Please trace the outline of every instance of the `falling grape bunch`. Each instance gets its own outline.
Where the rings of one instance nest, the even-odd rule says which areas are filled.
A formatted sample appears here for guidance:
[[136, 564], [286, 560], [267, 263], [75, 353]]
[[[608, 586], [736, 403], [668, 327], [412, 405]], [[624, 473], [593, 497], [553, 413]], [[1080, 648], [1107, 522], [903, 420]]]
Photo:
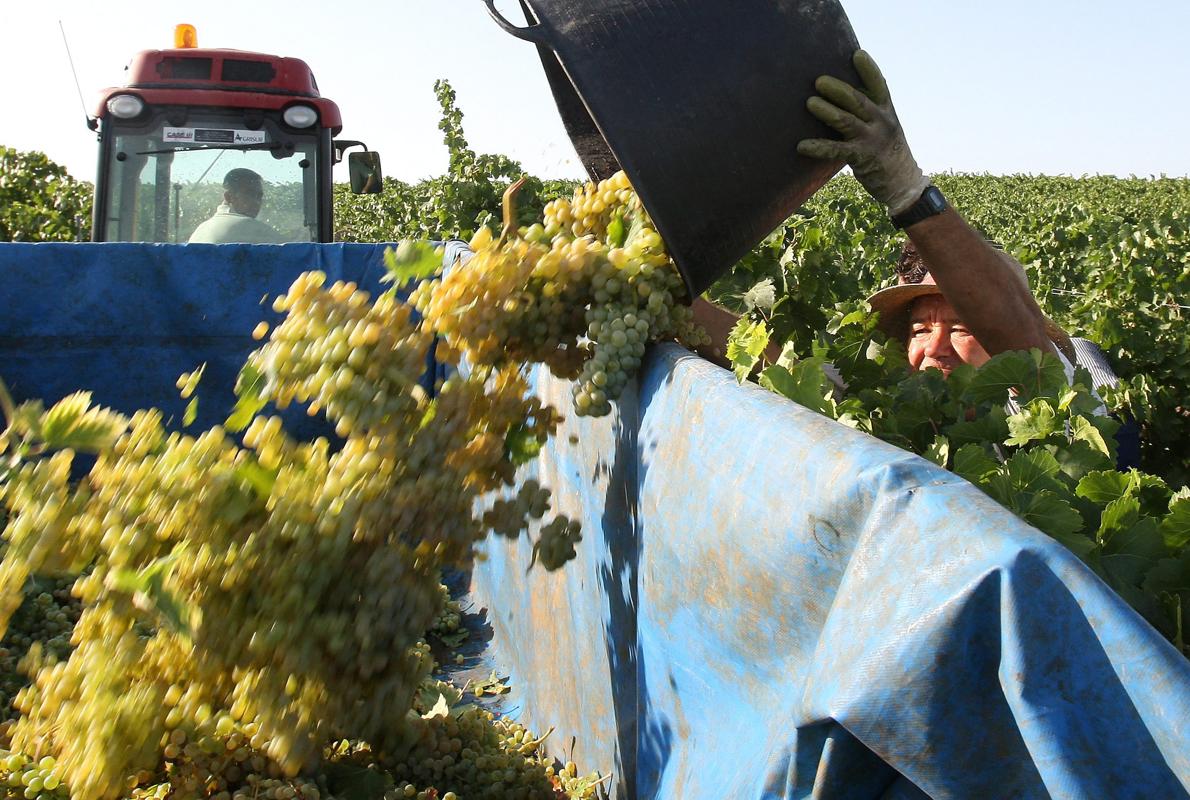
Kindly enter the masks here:
[[[327, 776], [338, 763], [422, 782], [456, 780], [473, 797], [580, 797], [595, 789], [572, 769], [549, 770], [532, 735], [508, 722], [500, 735], [482, 733], [497, 723], [480, 715], [446, 719], [417, 705], [434, 663], [423, 637], [441, 611], [440, 570], [468, 563], [476, 545], [492, 532], [512, 538], [537, 530], [533, 559], [552, 570], [574, 557], [581, 535], [577, 522], [550, 512], [550, 491], [517, 472], [555, 432], [563, 415], [533, 396], [526, 367], [537, 362], [574, 381], [573, 409], [578, 415], [605, 416], [640, 366], [648, 341], [673, 337], [694, 345], [704, 341], [685, 305], [682, 281], [623, 173], [547, 206], [542, 224], [514, 229], [516, 185], [505, 195], [505, 227], [498, 237], [484, 229], [473, 239], [474, 259], [416, 287], [408, 303], [306, 272], [273, 304], [282, 322], [254, 331], [261, 343], [240, 371], [237, 406], [225, 424], [195, 435], [169, 431], [159, 411], [140, 411], [128, 417], [94, 406], [84, 391], [47, 408], [34, 401], [17, 406], [0, 390], [8, 425], [0, 436], [4, 547], [0, 568], [0, 629], [23, 646], [19, 664], [29, 681], [6, 682], [15, 713], [1, 728], [0, 782], [6, 797], [48, 800], [213, 796], [222, 800], [310, 800], [335, 794]], [[22, 633], [27, 587], [44, 574], [71, 586], [68, 604], [36, 600], [53, 619], [43, 643]], [[283, 409], [295, 403], [324, 418], [340, 440], [296, 441], [268, 405]], [[429, 349], [454, 370], [430, 392], [421, 383]], [[465, 740], [482, 761], [457, 774], [445, 768]], [[410, 783], [385, 789], [397, 796], [442, 797]], [[84, 478], [73, 478], [76, 452], [95, 456]], [[184, 397], [193, 393], [199, 370], [178, 380]], [[67, 645], [62, 621], [74, 625]]]

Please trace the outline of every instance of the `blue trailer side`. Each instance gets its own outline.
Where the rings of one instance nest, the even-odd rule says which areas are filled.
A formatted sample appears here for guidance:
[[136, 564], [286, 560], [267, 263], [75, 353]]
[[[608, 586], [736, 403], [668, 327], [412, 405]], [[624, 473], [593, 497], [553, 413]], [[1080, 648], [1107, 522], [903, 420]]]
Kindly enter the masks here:
[[[473, 593], [489, 610], [497, 661], [511, 665], [514, 696], [532, 725], [574, 735], [585, 763], [616, 763], [620, 798], [831, 798], [1184, 797], [1190, 784], [1190, 663], [1068, 551], [950, 472], [751, 385], [737, 386], [731, 374], [671, 345], [653, 349], [636, 392], [608, 420], [569, 420], [537, 469], [557, 494], [562, 511], [580, 515], [585, 529], [579, 559], [555, 575], [529, 569], [528, 543], [491, 540], [475, 573]], [[538, 391], [560, 404], [569, 396], [565, 383], [539, 374]]]

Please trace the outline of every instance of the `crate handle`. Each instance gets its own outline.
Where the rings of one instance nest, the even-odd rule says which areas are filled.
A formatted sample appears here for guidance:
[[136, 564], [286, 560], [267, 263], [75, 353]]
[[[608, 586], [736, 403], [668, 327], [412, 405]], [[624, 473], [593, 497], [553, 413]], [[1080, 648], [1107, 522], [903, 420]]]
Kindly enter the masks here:
[[526, 27], [519, 27], [508, 21], [495, 6], [495, 0], [485, 0], [490, 15], [500, 27], [510, 34], [520, 39], [545, 47], [552, 47], [540, 23]]

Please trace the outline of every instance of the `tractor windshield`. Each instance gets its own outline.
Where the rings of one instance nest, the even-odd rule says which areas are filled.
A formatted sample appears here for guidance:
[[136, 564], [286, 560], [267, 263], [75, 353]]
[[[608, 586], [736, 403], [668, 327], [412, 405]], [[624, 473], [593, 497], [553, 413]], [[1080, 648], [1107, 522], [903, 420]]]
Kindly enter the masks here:
[[265, 117], [248, 126], [243, 113], [218, 114], [191, 109], [183, 125], [172, 125], [162, 114], [142, 124], [116, 122], [105, 131], [104, 164], [104, 238], [108, 241], [247, 243], [309, 242], [318, 240], [317, 171], [318, 135], [297, 134]]

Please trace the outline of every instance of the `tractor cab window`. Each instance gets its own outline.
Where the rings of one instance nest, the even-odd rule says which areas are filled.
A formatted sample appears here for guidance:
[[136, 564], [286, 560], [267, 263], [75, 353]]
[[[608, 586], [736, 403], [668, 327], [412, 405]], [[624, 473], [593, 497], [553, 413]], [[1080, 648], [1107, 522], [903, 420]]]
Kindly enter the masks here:
[[293, 134], [267, 118], [250, 128], [241, 114], [204, 114], [192, 110], [184, 125], [172, 125], [162, 116], [138, 125], [113, 121], [105, 135], [111, 138], [105, 150], [105, 233], [106, 241], [249, 243], [309, 242], [318, 240], [317, 175], [318, 141], [315, 134]]

